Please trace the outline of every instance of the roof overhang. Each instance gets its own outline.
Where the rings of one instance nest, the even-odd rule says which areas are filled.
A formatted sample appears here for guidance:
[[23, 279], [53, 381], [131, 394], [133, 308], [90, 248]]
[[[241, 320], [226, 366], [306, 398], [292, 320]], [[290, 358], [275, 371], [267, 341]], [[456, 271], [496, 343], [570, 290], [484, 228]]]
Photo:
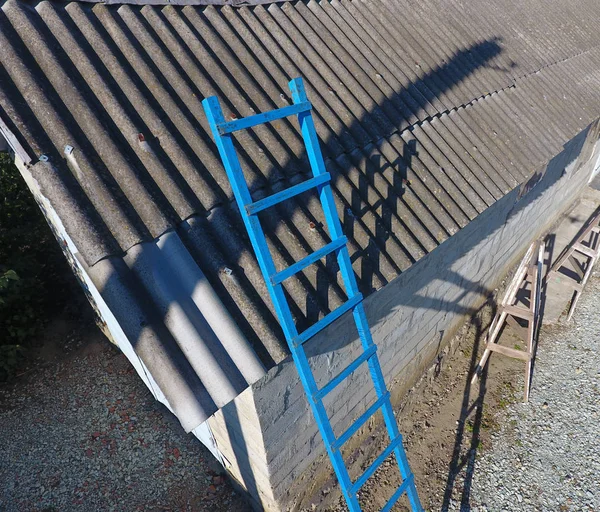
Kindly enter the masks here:
[[25, 150], [15, 135], [0, 116], [0, 152], [11, 151], [20, 158], [22, 162], [26, 165], [30, 164], [31, 160], [30, 156]]

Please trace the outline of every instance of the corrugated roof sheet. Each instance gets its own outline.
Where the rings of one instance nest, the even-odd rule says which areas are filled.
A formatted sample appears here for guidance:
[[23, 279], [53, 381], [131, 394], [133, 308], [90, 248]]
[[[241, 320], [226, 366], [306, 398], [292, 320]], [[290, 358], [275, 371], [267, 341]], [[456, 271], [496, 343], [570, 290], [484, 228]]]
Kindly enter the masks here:
[[[32, 170], [93, 273], [99, 262], [121, 257], [174, 229], [267, 368], [285, 358], [287, 351], [201, 108], [202, 98], [216, 94], [230, 117], [242, 117], [290, 104], [287, 82], [298, 75], [304, 77], [315, 117], [362, 293], [376, 291], [446, 240], [560, 151], [562, 145], [600, 115], [600, 35], [594, 25], [600, 12], [597, 1], [435, 0], [336, 0], [285, 2], [250, 7], [146, 6], [10, 1], [0, 2], [0, 115], [33, 158]], [[284, 120], [239, 134], [239, 153], [255, 199], [305, 179], [308, 168], [297, 125]], [[285, 267], [328, 241], [316, 197], [306, 194], [262, 217], [278, 265]], [[345, 296], [334, 276], [335, 262], [327, 260], [288, 282], [287, 287], [298, 322], [307, 324], [343, 302]], [[241, 390], [238, 383], [231, 392], [201, 400], [201, 409], [209, 414]], [[42, 153], [49, 157], [53, 172], [35, 162]], [[172, 358], [187, 358], [175, 346]], [[142, 285], [140, 295], [154, 301]], [[75, 148], [67, 156], [65, 145]]]

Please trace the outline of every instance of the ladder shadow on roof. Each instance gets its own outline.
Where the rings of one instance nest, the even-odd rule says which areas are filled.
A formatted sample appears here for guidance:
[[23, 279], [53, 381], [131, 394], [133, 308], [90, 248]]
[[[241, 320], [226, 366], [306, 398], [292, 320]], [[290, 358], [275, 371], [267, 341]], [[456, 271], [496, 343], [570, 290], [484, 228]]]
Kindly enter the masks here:
[[[382, 141], [373, 141], [365, 148], [356, 148], [354, 155], [344, 154], [332, 159], [327, 153], [328, 140], [322, 140], [326, 160], [337, 194], [336, 199], [343, 204], [341, 219], [344, 231], [350, 241], [351, 256], [357, 273], [360, 291], [366, 296], [385, 285], [449, 237], [464, 224], [455, 219], [456, 215], [434, 198], [420, 176], [411, 175], [414, 160], [419, 160], [420, 149], [416, 139], [404, 141], [399, 138], [393, 149], [394, 158], [390, 159], [377, 147]], [[398, 102], [421, 113], [429, 102], [443, 91], [444, 87], [450, 89], [478, 68], [488, 66], [491, 61], [502, 53], [501, 38], [494, 38], [455, 53], [451, 58], [377, 106], [380, 111], [397, 111]], [[323, 246], [330, 241], [323, 228], [323, 219], [314, 215], [309, 192], [286, 204], [278, 205], [267, 215], [262, 216], [267, 235], [276, 247], [275, 255], [283, 267], [297, 260], [299, 256], [290, 253], [289, 246], [306, 254], [318, 249], [317, 238]], [[346, 298], [339, 284], [332, 276], [337, 271], [332, 257], [316, 265], [316, 271], [310, 277], [299, 273], [287, 293], [290, 303], [301, 326], [308, 326], [344, 302]], [[367, 195], [376, 190], [373, 183], [379, 179], [387, 187], [371, 206], [366, 199]], [[428, 240], [425, 244], [407, 224], [403, 216], [403, 212], [409, 212], [410, 220]], [[249, 289], [255, 286], [245, 275], [246, 269], [237, 267], [238, 280]], [[281, 332], [273, 316], [269, 315], [267, 324], [281, 339]], [[253, 194], [256, 200], [267, 196], [273, 191], [259, 188]], [[355, 119], [345, 132], [361, 129], [363, 119]], [[350, 176], [358, 161], [364, 174], [357, 177]], [[414, 208], [426, 209], [429, 221], [424, 221]], [[285, 168], [281, 174], [290, 178], [292, 183], [299, 178], [297, 174], [287, 174]], [[308, 85], [311, 97], [324, 93]], [[439, 302], [436, 307], [443, 311], [453, 306]], [[411, 205], [402, 199], [410, 187]], [[448, 229], [441, 217], [448, 218], [454, 229]], [[400, 225], [407, 235], [398, 234], [394, 228]], [[280, 232], [289, 237], [285, 245], [280, 238]], [[235, 316], [243, 321], [243, 313], [237, 309]], [[477, 283], [466, 283], [469, 292]], [[402, 122], [399, 118], [391, 120], [401, 126]], [[464, 212], [459, 212], [459, 216], [466, 219]], [[272, 183], [271, 177], [267, 175], [267, 182]], [[236, 145], [242, 153], [244, 147]], [[232, 217], [237, 215], [233, 207]], [[267, 309], [263, 302], [261, 310]], [[367, 112], [369, 118], [373, 113]]]

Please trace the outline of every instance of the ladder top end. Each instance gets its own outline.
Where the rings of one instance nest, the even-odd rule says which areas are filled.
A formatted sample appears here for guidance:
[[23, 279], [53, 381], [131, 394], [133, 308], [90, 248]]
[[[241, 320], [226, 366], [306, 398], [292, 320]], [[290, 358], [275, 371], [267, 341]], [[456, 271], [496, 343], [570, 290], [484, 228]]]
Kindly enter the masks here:
[[217, 97], [215, 96], [211, 96], [203, 99], [201, 103], [202, 103], [205, 108], [210, 107], [217, 107], [219, 106], [219, 102]]
[[296, 77], [289, 81], [288, 85], [290, 88], [291, 89], [298, 87], [303, 87], [303, 79], [300, 77]]
[[296, 103], [304, 101], [307, 101], [303, 80], [300, 76], [291, 80], [288, 84], [289, 88], [292, 93], [292, 98], [295, 104]]

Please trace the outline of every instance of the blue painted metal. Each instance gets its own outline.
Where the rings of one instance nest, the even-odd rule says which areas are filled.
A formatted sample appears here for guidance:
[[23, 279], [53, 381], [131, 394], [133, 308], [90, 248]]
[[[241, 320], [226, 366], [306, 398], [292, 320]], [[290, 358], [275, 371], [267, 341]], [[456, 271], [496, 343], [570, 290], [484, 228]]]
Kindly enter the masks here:
[[240, 119], [236, 119], [228, 122], [222, 122], [217, 127], [219, 134], [223, 135], [237, 131], [250, 128], [265, 123], [274, 121], [304, 112], [310, 111], [313, 108], [309, 101], [305, 101], [279, 109], [264, 113], [258, 114]]
[[357, 493], [360, 489], [366, 482], [375, 472], [381, 465], [392, 453], [397, 447], [401, 447], [402, 441], [402, 436], [399, 435], [396, 439], [391, 442], [386, 448], [375, 460], [363, 474], [357, 480], [353, 485], [351, 489], [351, 493]]
[[404, 493], [408, 491], [409, 486], [414, 486], [414, 476], [412, 473], [408, 478], [404, 480], [400, 487], [395, 491], [386, 504], [381, 510], [380, 512], [389, 512], [398, 500]]
[[361, 303], [363, 298], [361, 293], [357, 293], [347, 301], [313, 325], [291, 340], [294, 347], [298, 347], [339, 318], [345, 313], [353, 309]]
[[319, 390], [313, 399], [318, 400], [322, 399], [336, 387], [352, 373], [358, 369], [360, 365], [365, 362], [377, 352], [377, 345], [373, 345], [364, 352], [356, 359], [351, 363], [334, 378]]
[[[295, 105], [270, 112], [226, 123], [217, 98], [213, 97], [204, 99], [203, 106], [254, 250], [295, 364], [350, 512], [360, 512], [361, 508], [357, 496], [358, 491], [387, 457], [394, 452], [403, 482], [382, 510], [389, 511], [396, 501], [406, 492], [413, 512], [422, 512], [413, 476], [407, 460], [381, 369], [352, 267], [349, 254], [336, 210], [334, 199], [317, 136], [310, 105], [301, 78], [296, 78], [289, 83]], [[297, 115], [314, 178], [305, 182], [317, 190], [323, 207], [326, 223], [332, 242], [301, 261], [280, 272], [276, 271], [259, 218], [254, 214], [296, 194], [278, 193], [253, 204], [230, 133], [238, 130], [292, 115]], [[349, 300], [302, 333], [298, 333], [281, 282], [331, 252], [335, 253]], [[352, 311], [364, 352], [336, 377], [319, 390], [309, 365], [303, 343], [348, 311]], [[322, 398], [345, 379], [363, 363], [367, 362], [378, 400], [340, 436], [336, 439]], [[353, 484], [341, 453], [341, 446], [378, 410], [382, 412], [390, 441], [389, 445], [360, 478]], [[289, 190], [304, 192], [310, 187], [298, 189], [298, 185]]]
[[363, 414], [352, 423], [344, 433], [337, 438], [333, 445], [334, 449], [340, 449], [368, 420], [370, 418], [389, 400], [389, 392], [386, 392], [383, 396], [379, 397]]
[[329, 173], [325, 173], [325, 174], [312, 178], [287, 189], [277, 193], [251, 204], [246, 207], [247, 212], [252, 215], [271, 207], [281, 202], [314, 188], [316, 188], [330, 181], [330, 177]]
[[347, 244], [347, 238], [344, 236], [326, 245], [304, 258], [298, 262], [270, 277], [272, 284], [278, 284], [301, 271], [329, 254], [342, 248]]

